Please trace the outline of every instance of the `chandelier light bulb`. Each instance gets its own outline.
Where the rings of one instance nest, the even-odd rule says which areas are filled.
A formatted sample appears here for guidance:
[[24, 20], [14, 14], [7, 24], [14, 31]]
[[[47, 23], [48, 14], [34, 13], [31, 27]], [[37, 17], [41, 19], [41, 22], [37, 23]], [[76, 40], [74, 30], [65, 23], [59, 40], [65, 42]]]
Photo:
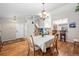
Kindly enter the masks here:
[[44, 19], [48, 16], [50, 15], [46, 12], [46, 11], [44, 7], [44, 4], [46, 3], [42, 3], [43, 5], [43, 9], [41, 13], [39, 13], [40, 18]]

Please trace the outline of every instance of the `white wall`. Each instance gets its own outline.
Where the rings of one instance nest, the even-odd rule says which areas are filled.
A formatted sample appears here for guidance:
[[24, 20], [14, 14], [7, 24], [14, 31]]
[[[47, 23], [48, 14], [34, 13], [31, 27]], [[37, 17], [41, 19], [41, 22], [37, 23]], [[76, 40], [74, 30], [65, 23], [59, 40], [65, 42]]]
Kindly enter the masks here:
[[1, 24], [2, 28], [1, 33], [2, 31], [1, 39], [2, 37], [2, 41], [12, 40], [16, 38], [16, 24], [14, 23], [5, 23]]
[[0, 32], [1, 30], [1, 23], [0, 25]]
[[34, 25], [35, 24], [32, 24], [33, 19], [32, 21], [32, 19], [28, 19], [27, 24], [27, 34], [28, 36], [32, 34], [33, 34], [34, 30], [35, 30]]
[[27, 37], [27, 32], [28, 28], [27, 27], [27, 22], [25, 22], [24, 27], [24, 37]]
[[67, 33], [68, 37], [67, 39], [70, 41], [72, 41], [74, 39], [78, 39], [79, 41], [79, 32], [78, 34], [79, 30], [79, 13], [77, 13], [75, 12], [75, 8], [76, 4], [72, 3], [71, 3], [69, 4], [68, 4], [59, 8], [58, 8], [51, 12], [52, 22], [53, 24], [53, 20], [59, 19], [68, 18], [68, 22], [73, 21], [73, 19], [76, 23], [76, 28], [69, 28], [69, 25], [68, 28], [68, 35]]
[[24, 24], [22, 23], [16, 23], [16, 38], [19, 38], [24, 36]]
[[22, 22], [24, 23], [16, 23], [16, 38], [26, 37], [27, 35], [27, 22]]
[[1, 36], [1, 23], [0, 25], [0, 38]]
[[[74, 20], [76, 22], [76, 28], [70, 28], [68, 29], [68, 39], [72, 40], [72, 39], [76, 38], [79, 39], [79, 33], [78, 32], [79, 32], [79, 14], [78, 13], [75, 13], [74, 9], [75, 10], [75, 6], [76, 6], [76, 4], [67, 4], [63, 6], [55, 9], [56, 9], [52, 10], [52, 12], [50, 12], [51, 14], [52, 23], [53, 23], [53, 20], [56, 20], [56, 19], [61, 19], [61, 18], [68, 18], [69, 23], [71, 21]], [[32, 19], [26, 19], [29, 20], [25, 23], [25, 29], [23, 25], [24, 25], [24, 22], [20, 24], [20, 23], [17, 23], [18, 25], [17, 27], [15, 22], [9, 22], [7, 21], [7, 22], [6, 21], [7, 19], [5, 19], [5, 22], [4, 22], [1, 24], [1, 28], [2, 30], [1, 31], [2, 31], [2, 41], [7, 41], [7, 40], [11, 40], [16, 38], [16, 36], [18, 37], [22, 37], [24, 33], [26, 37], [26, 35], [31, 35], [34, 32], [34, 27], [33, 27], [34, 25], [32, 24]], [[18, 31], [17, 31], [19, 34], [16, 35], [16, 28]], [[24, 20], [24, 18], [21, 18], [21, 20]], [[21, 28], [24, 28], [24, 29], [21, 29]], [[20, 21], [21, 23], [22, 21]], [[12, 19], [9, 19], [12, 20]], [[20, 25], [22, 25], [20, 26]], [[19, 20], [19, 19], [18, 19]], [[1, 22], [1, 21], [0, 21]], [[5, 23], [6, 22], [6, 23]], [[53, 26], [53, 25], [52, 25]]]
[[[2, 33], [1, 34], [2, 42], [5, 41], [12, 40], [18, 38], [24, 37], [24, 35], [27, 35], [27, 23], [25, 23], [23, 18], [20, 20], [21, 19], [16, 19], [19, 21], [14, 22], [13, 19], [7, 19], [7, 18], [1, 21], [0, 19], [1, 24], [0, 22], [1, 26], [0, 27]], [[25, 27], [24, 25], [25, 24]]]

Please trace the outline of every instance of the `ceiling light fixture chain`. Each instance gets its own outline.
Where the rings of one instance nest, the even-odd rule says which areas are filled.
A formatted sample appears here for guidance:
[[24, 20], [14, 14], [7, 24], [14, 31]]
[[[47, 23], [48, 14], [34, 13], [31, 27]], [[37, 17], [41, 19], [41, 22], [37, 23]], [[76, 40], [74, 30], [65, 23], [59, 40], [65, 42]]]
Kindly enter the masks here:
[[45, 10], [45, 3], [42, 3], [43, 7], [43, 10]]

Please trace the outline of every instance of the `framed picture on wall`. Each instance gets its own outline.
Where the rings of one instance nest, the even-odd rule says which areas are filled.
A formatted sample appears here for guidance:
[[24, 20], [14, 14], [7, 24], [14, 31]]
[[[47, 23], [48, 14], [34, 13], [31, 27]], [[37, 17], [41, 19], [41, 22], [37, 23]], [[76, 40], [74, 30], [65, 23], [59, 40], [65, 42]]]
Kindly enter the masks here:
[[76, 28], [76, 23], [74, 22], [70, 22], [69, 25], [70, 28]]

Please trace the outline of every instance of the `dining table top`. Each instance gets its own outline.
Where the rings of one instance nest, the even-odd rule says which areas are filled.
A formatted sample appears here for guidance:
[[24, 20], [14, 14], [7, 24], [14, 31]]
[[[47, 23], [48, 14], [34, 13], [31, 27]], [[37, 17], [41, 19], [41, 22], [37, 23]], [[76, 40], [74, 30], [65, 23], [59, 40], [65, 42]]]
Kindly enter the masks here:
[[51, 41], [55, 38], [54, 37], [53, 35], [47, 35], [41, 36], [43, 35], [39, 35], [37, 36], [33, 36], [33, 40], [35, 45], [39, 46], [41, 48], [42, 52], [46, 52], [47, 44], [51, 42], [53, 42]]
[[45, 43], [49, 41], [50, 40], [54, 39], [54, 36], [52, 35], [47, 35], [41, 36], [43, 35], [39, 35], [37, 36], [33, 36], [34, 44], [38, 45], [39, 46], [40, 46]]

